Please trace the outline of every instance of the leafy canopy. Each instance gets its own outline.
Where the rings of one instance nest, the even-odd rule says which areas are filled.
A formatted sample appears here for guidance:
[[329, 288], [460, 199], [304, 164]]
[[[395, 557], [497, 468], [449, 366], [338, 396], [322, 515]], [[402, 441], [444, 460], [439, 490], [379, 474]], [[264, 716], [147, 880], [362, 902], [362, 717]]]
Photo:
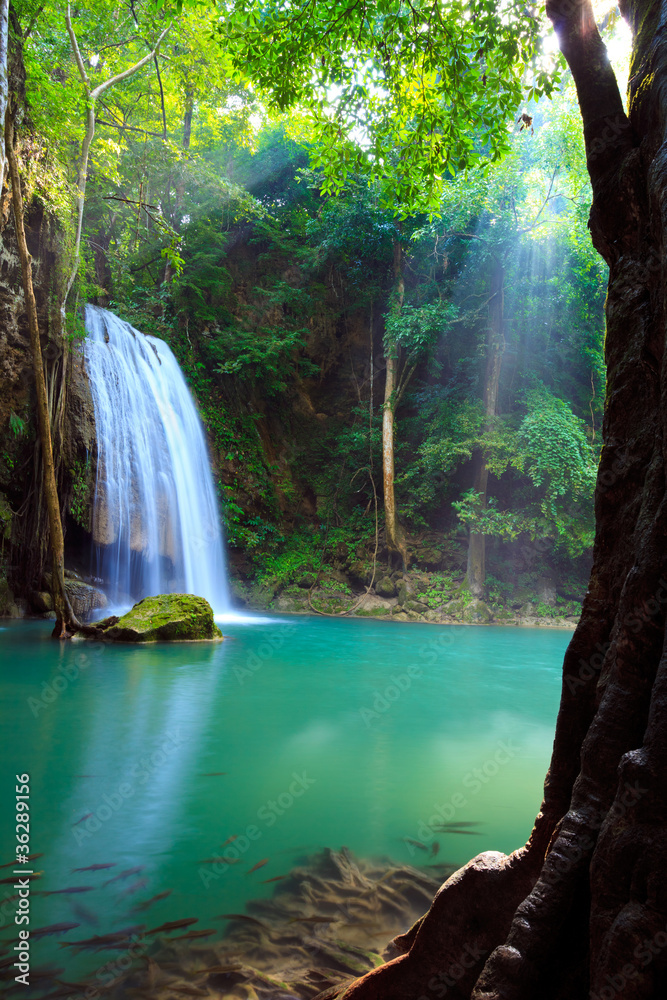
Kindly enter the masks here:
[[485, 160], [496, 160], [507, 152], [510, 135], [506, 124], [515, 115], [528, 85], [530, 98], [551, 93], [557, 82], [552, 63], [541, 54], [544, 5], [528, 9], [522, 0], [406, 0], [280, 0], [258, 4], [256, 0], [238, 0], [221, 16], [216, 29], [239, 74], [248, 77], [270, 103], [281, 110], [298, 107], [305, 110], [317, 150], [313, 163], [324, 171], [326, 193], [341, 189], [350, 173], [363, 173], [381, 184], [383, 203], [405, 216], [412, 211], [437, 212], [444, 177]]

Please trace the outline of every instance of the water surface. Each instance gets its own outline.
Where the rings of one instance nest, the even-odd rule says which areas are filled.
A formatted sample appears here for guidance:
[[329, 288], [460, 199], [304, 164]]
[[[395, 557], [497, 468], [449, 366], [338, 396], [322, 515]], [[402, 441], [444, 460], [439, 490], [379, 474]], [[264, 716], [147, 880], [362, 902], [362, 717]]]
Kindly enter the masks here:
[[[272, 894], [275, 885], [263, 881], [287, 873], [296, 860], [327, 845], [422, 865], [435, 859], [460, 864], [484, 849], [513, 850], [527, 839], [540, 802], [559, 700], [561, 663], [571, 632], [541, 629], [439, 626], [303, 617], [277, 617], [226, 623], [224, 643], [141, 647], [52, 642], [49, 623], [6, 622], [1, 633], [3, 762], [2, 863], [12, 860], [14, 774], [30, 773], [31, 852], [44, 852], [36, 864], [43, 873], [35, 891], [93, 885], [92, 892], [33, 896], [33, 927], [64, 921], [82, 922], [81, 937], [127, 925], [131, 906], [167, 889], [173, 893], [138, 919], [152, 927], [165, 920], [198, 915], [201, 927], [218, 913], [242, 910], [247, 900]], [[443, 822], [470, 823], [475, 835], [447, 834], [432, 829]], [[214, 867], [200, 862], [216, 855], [223, 849], [233, 864]], [[14, 903], [0, 906], [2, 927], [13, 921]], [[72, 869], [110, 862], [109, 871], [72, 873]], [[36, 954], [54, 949], [54, 938], [35, 943]], [[143, 869], [102, 887], [109, 878], [135, 868]], [[96, 913], [99, 925], [85, 926], [84, 913]], [[4, 899], [14, 891], [2, 885]], [[427, 853], [408, 840], [424, 843]]]

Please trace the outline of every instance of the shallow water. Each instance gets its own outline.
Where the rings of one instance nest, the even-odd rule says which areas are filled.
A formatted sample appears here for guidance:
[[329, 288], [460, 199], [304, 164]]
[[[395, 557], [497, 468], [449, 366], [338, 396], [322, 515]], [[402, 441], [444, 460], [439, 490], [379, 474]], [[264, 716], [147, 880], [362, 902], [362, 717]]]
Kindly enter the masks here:
[[[69, 920], [83, 925], [63, 940], [101, 933], [135, 921], [154, 927], [165, 920], [198, 916], [202, 928], [216, 914], [242, 910], [249, 899], [272, 895], [275, 885], [264, 881], [287, 873], [296, 860], [325, 846], [346, 845], [359, 855], [382, 855], [413, 864], [428, 864], [438, 842], [437, 862], [462, 863], [486, 848], [509, 852], [526, 840], [540, 802], [558, 706], [562, 657], [572, 633], [555, 630], [440, 626], [302, 617], [276, 617], [223, 623], [227, 640], [220, 644], [161, 645], [149, 648], [52, 642], [49, 623], [5, 622], [1, 636], [3, 773], [2, 864], [14, 857], [13, 774], [30, 773], [31, 851], [45, 854], [34, 865], [44, 873], [34, 891], [93, 885], [91, 892], [45, 896], [33, 891], [31, 928]], [[169, 888], [173, 893], [144, 914], [127, 916], [133, 905]], [[468, 835], [436, 832], [432, 827], [443, 822], [471, 824]], [[34, 943], [33, 963], [54, 952], [55, 938]], [[234, 864], [204, 865], [231, 836], [236, 838], [223, 850]], [[13, 928], [14, 902], [0, 905], [2, 928]], [[109, 870], [72, 874], [74, 868], [114, 862]], [[81, 907], [98, 918], [98, 925], [86, 926]], [[104, 887], [114, 875], [144, 867]], [[404, 837], [424, 843], [429, 853], [412, 846]], [[15, 891], [4, 884], [0, 900]]]

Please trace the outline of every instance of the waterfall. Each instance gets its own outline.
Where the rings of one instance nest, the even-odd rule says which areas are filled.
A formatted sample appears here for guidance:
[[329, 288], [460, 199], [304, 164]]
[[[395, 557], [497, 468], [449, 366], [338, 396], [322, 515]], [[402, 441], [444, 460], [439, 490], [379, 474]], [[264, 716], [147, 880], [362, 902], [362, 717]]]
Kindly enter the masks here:
[[85, 359], [94, 407], [97, 444], [97, 471], [93, 517], [93, 532], [98, 574], [105, 582], [111, 602], [122, 605], [159, 592], [189, 592], [205, 597], [216, 612], [228, 611], [229, 597], [220, 520], [203, 427], [175, 356], [164, 341], [143, 334], [105, 309], [87, 305]]

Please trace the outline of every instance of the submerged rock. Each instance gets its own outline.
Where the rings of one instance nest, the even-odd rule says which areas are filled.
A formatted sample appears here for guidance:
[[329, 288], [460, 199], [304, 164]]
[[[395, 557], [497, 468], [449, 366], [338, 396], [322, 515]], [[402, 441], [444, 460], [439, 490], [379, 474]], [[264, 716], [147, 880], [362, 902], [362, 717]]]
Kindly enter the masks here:
[[168, 641], [219, 640], [224, 637], [215, 622], [212, 608], [205, 599], [191, 594], [164, 594], [142, 599], [128, 612], [120, 618], [111, 617], [95, 624], [103, 630], [105, 639], [120, 642], [145, 642]]

